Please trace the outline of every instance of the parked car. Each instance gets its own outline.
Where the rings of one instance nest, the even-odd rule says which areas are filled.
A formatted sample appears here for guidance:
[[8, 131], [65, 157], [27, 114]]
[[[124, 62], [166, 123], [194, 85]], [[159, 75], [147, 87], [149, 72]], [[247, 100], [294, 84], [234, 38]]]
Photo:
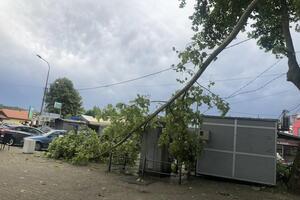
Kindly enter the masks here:
[[4, 126], [0, 126], [0, 143], [3, 139], [5, 134], [11, 134], [12, 137], [10, 139], [8, 144], [11, 145], [22, 145], [25, 137], [40, 135], [45, 134], [42, 131], [35, 128], [30, 127], [26, 126], [10, 125], [2, 125]]
[[38, 136], [34, 136], [28, 137], [31, 139], [36, 141], [35, 150], [39, 151], [43, 149], [47, 149], [49, 145], [55, 138], [64, 136], [67, 132], [66, 130], [51, 130], [51, 131], [43, 135]]
[[44, 126], [37, 128], [45, 133], [47, 133], [53, 130], [55, 129], [53, 129], [48, 126]]

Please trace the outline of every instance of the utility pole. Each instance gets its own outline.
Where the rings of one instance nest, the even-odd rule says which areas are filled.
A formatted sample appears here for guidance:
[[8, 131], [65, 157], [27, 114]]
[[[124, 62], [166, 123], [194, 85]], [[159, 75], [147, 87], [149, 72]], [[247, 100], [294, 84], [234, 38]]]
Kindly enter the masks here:
[[42, 115], [43, 110], [44, 106], [45, 98], [46, 95], [48, 82], [50, 69], [50, 65], [48, 61], [43, 58], [39, 55], [37, 54], [36, 56], [40, 59], [47, 63], [48, 67], [47, 78], [46, 77], [46, 82], [44, 90], [44, 94], [43, 95], [41, 107], [40, 111], [40, 115]]

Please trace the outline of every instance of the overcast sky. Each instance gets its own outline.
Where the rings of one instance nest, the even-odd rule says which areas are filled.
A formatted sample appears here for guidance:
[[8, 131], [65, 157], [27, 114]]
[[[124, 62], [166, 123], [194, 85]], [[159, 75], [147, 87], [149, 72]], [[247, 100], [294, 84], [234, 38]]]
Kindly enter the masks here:
[[[47, 64], [36, 57], [36, 53], [48, 60], [51, 66], [50, 77], [50, 83], [60, 77], [66, 77], [72, 80], [76, 88], [90, 87], [107, 84], [134, 78], [165, 69], [178, 62], [176, 54], [172, 50], [173, 46], [179, 49], [183, 49], [193, 34], [190, 28], [191, 24], [188, 18], [192, 13], [192, 4], [184, 9], [179, 9], [177, 0], [111, 0], [107, 1], [87, 0], [66, 0], [62, 1], [46, 0], [34, 0], [30, 1], [18, 0], [0, 0], [0, 7], [0, 98], [0, 104], [27, 108], [32, 105], [38, 111], [40, 106], [47, 72]], [[257, 47], [255, 41], [251, 40], [242, 44], [224, 51], [204, 74], [200, 81], [203, 85], [209, 80], [216, 82], [212, 90], [224, 97], [228, 96], [276, 62], [275, 57], [269, 53], [265, 53]], [[300, 95], [295, 86], [287, 82], [284, 75], [265, 87], [254, 92], [241, 94], [227, 100], [232, 103], [229, 115], [234, 116], [260, 117], [277, 118], [283, 109], [288, 109], [298, 104]], [[80, 91], [85, 109], [95, 106], [103, 107], [109, 103], [127, 102], [135, 97], [137, 93], [151, 96], [152, 100], [167, 100], [173, 92], [180, 87], [175, 80], [179, 75], [172, 71], [167, 71], [158, 75], [126, 84], [94, 90]], [[287, 72], [287, 60], [283, 60], [240, 92], [252, 90], [259, 88], [279, 74]], [[297, 50], [300, 50], [300, 43], [299, 34], [293, 33]], [[233, 44], [245, 39], [245, 35], [240, 34]], [[213, 110], [207, 113], [215, 114]]]

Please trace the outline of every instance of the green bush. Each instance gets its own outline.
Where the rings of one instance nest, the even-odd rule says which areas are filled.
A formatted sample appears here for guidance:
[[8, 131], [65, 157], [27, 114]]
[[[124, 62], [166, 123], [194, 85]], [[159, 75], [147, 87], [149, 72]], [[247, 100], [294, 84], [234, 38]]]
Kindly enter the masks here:
[[101, 160], [101, 155], [100, 157], [102, 146], [99, 137], [96, 132], [90, 129], [84, 129], [77, 132], [76, 134], [74, 131], [69, 132], [66, 136], [60, 138], [56, 138], [49, 146], [48, 151], [46, 154], [47, 157], [57, 159], [63, 159], [69, 161], [74, 164], [84, 165], [91, 161], [97, 161]]
[[288, 181], [290, 177], [291, 173], [291, 166], [283, 164], [284, 163], [277, 162], [277, 181], [279, 182], [283, 182], [281, 183], [287, 184]]
[[138, 157], [140, 150], [141, 134], [144, 130], [144, 126], [134, 132], [129, 139], [128, 139], [121, 145], [115, 148], [113, 148], [117, 143], [128, 135], [137, 125], [142, 123], [148, 115], [149, 110], [150, 100], [142, 96], [138, 95], [138, 97], [128, 105], [123, 103], [119, 103], [115, 106], [109, 105], [101, 111], [98, 111], [98, 117], [111, 122], [103, 131], [100, 138], [94, 131], [89, 129], [81, 130], [78, 133], [72, 132], [62, 138], [55, 139], [49, 146], [47, 155], [49, 158], [62, 159], [72, 162], [74, 164], [85, 164], [92, 161], [107, 161], [111, 152], [112, 154], [113, 163], [126, 163], [126, 165], [134, 165]]
[[[112, 155], [112, 162], [115, 164], [122, 164], [126, 162], [126, 166], [127, 165], [133, 166], [138, 157], [138, 155], [140, 151], [139, 140], [135, 139], [129, 139], [121, 145], [111, 151]], [[108, 153], [102, 155], [102, 160], [104, 160], [108, 159], [110, 150], [114, 144], [115, 144], [113, 140], [114, 138], [112, 136], [114, 132], [110, 129], [112, 127], [111, 126], [104, 130], [104, 131], [102, 136], [100, 140], [101, 142], [101, 150], [102, 152], [106, 152]]]

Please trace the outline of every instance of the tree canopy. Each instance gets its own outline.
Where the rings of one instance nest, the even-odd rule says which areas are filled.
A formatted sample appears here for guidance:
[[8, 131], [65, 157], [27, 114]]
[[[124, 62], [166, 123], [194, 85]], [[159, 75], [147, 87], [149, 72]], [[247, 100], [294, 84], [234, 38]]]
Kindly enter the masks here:
[[[190, 44], [186, 48], [185, 50], [179, 53], [180, 62], [178, 68], [182, 70], [186, 70], [185, 65], [190, 62], [195, 66], [202, 68], [204, 58], [208, 55], [205, 51], [219, 47], [224, 43], [235, 29], [241, 17], [245, 12], [246, 8], [254, 2], [255, 6], [247, 17], [247, 23], [242, 24], [241, 31], [247, 32], [249, 38], [257, 40], [257, 45], [266, 51], [275, 54], [277, 58], [287, 57], [288, 61], [288, 65], [287, 80], [291, 82], [300, 90], [300, 68], [297, 59], [294, 45], [290, 30], [293, 26], [299, 33], [299, 24], [297, 24], [300, 20], [300, 0], [230, 0], [226, 1], [220, 0], [197, 0], [194, 8], [194, 12], [190, 18], [192, 21], [192, 29], [195, 33]], [[292, 173], [288, 185], [292, 191], [300, 193], [300, 147], [297, 156], [294, 162]], [[181, 0], [181, 7], [185, 6], [186, 0]]]
[[53, 81], [55, 82], [50, 85], [50, 88], [46, 95], [46, 100], [45, 98], [46, 105], [47, 112], [58, 113], [61, 111], [55, 107], [54, 109], [54, 103], [57, 102], [62, 103], [61, 113], [63, 116], [72, 115], [76, 115], [81, 114], [83, 110], [82, 105], [82, 101], [81, 97], [77, 91], [74, 88], [72, 81], [66, 78], [60, 78]]
[[86, 115], [92, 116], [97, 119], [101, 116], [101, 109], [99, 107], [95, 106], [93, 108], [86, 111], [85, 114]]
[[[200, 154], [202, 152], [203, 142], [199, 134], [199, 130], [201, 129], [202, 122], [203, 112], [199, 112], [203, 107], [209, 109], [215, 106], [223, 116], [228, 112], [229, 108], [228, 103], [223, 100], [217, 95], [211, 92], [209, 88], [204, 87], [200, 85], [193, 86], [183, 95], [179, 98], [171, 105], [166, 109], [165, 116], [160, 119], [163, 121], [164, 127], [162, 133], [160, 136], [159, 141], [161, 145], [165, 145], [168, 149], [171, 156], [177, 160], [179, 164], [183, 164], [187, 167], [189, 172], [190, 172], [196, 163], [196, 159]], [[214, 84], [210, 84], [209, 87]]]
[[[259, 1], [249, 17], [248, 23], [243, 25], [242, 31], [247, 32], [247, 36], [250, 38], [256, 39], [258, 46], [266, 51], [270, 51], [277, 56], [277, 58], [285, 56], [288, 58], [289, 69], [287, 75], [287, 80], [293, 82], [296, 87], [300, 90], [300, 69], [296, 59], [294, 46], [290, 31], [291, 26], [294, 26], [298, 31], [300, 26], [296, 24], [300, 19], [300, 0], [263, 0]], [[198, 66], [202, 63], [199, 57], [207, 55], [203, 52], [210, 49], [213, 49], [221, 44], [229, 35], [245, 10], [252, 0], [230, 0], [226, 1], [220, 0], [196, 0], [194, 7], [194, 12], [190, 18], [192, 21], [192, 29], [195, 33], [190, 44], [187, 46], [186, 50], [179, 54], [182, 59], [182, 63], [183, 65], [190, 62]], [[186, 0], [182, 0], [181, 4], [182, 8], [186, 4]]]
[[[111, 103], [101, 111], [101, 117], [105, 120], [109, 120], [110, 124], [104, 130], [101, 139], [101, 143], [104, 150], [109, 150], [109, 153], [111, 153], [110, 149], [122, 138], [126, 136], [126, 134], [143, 121], [144, 121], [149, 113], [150, 100], [143, 96], [138, 95], [135, 99], [128, 104], [122, 103], [117, 103], [114, 107]], [[131, 138], [126, 141], [123, 145], [118, 147], [113, 150], [114, 157], [118, 158], [122, 157], [126, 157], [130, 158], [131, 162], [137, 159], [138, 154], [140, 149], [140, 141], [142, 133], [145, 127], [139, 127], [139, 129], [135, 132]]]

